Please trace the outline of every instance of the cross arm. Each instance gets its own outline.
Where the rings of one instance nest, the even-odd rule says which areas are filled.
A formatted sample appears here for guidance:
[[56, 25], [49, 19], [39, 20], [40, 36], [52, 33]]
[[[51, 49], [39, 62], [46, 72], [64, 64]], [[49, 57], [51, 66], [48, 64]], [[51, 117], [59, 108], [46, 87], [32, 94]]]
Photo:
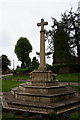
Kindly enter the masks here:
[[41, 26], [41, 23], [37, 23], [37, 26]]
[[[48, 22], [44, 22], [43, 25], [48, 25]], [[37, 23], [37, 26], [41, 26], [41, 23]]]

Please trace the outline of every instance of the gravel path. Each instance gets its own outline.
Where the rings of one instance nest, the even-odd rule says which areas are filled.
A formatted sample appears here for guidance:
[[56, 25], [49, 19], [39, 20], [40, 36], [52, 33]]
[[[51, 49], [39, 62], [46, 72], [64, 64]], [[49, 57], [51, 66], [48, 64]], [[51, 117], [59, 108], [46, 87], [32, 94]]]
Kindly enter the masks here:
[[60, 82], [61, 84], [68, 85], [80, 86], [80, 83], [76, 82]]

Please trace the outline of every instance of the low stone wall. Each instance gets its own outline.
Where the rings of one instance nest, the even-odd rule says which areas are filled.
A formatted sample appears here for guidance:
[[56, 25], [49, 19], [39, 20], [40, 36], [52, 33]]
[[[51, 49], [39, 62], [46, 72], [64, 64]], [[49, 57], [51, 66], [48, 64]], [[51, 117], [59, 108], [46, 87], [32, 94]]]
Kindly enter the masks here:
[[18, 78], [16, 79], [10, 78], [11, 79], [7, 78], [2, 78], [2, 80], [10, 80], [21, 81], [25, 81], [26, 83], [26, 80], [24, 79], [18, 79]]

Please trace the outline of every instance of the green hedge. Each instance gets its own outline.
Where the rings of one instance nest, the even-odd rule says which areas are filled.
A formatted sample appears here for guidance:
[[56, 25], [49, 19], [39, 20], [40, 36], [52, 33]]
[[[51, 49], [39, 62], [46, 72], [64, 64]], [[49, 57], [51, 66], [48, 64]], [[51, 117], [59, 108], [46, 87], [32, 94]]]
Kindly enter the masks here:
[[[52, 71], [52, 72], [57, 74], [61, 72], [60, 71], [64, 73], [66, 73], [66, 69], [68, 69], [67, 72], [70, 73], [76, 73], [80, 72], [80, 64], [55, 64], [52, 66], [47, 64], [46, 67], [47, 65], [47, 69]], [[28, 68], [14, 70], [12, 71], [14, 75], [24, 75], [28, 74], [28, 73], [33, 71], [34, 69], [34, 67], [30, 66], [32, 67], [26, 67]]]
[[69, 67], [69, 72], [72, 73], [76, 72], [80, 72], [80, 64], [54, 64], [53, 66], [49, 65], [47, 65], [47, 69], [49, 69], [53, 72], [55, 73], [59, 73], [61, 68], [64, 68], [64, 71], [62, 72], [65, 72], [67, 67], [68, 69]]
[[28, 68], [18, 69], [12, 71], [13, 75], [29, 75], [27, 74], [35, 69], [32, 67], [26, 67]]

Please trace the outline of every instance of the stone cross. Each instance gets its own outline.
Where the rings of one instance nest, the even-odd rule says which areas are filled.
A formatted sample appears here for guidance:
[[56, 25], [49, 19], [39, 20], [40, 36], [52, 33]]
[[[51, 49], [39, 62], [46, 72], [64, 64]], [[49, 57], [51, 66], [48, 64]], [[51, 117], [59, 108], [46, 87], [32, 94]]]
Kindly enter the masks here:
[[45, 56], [45, 42], [44, 33], [45, 35], [44, 25], [48, 25], [48, 22], [44, 22], [44, 19], [41, 19], [41, 23], [37, 23], [37, 26], [41, 26], [40, 37], [40, 64], [38, 69], [41, 70], [46, 70]]

